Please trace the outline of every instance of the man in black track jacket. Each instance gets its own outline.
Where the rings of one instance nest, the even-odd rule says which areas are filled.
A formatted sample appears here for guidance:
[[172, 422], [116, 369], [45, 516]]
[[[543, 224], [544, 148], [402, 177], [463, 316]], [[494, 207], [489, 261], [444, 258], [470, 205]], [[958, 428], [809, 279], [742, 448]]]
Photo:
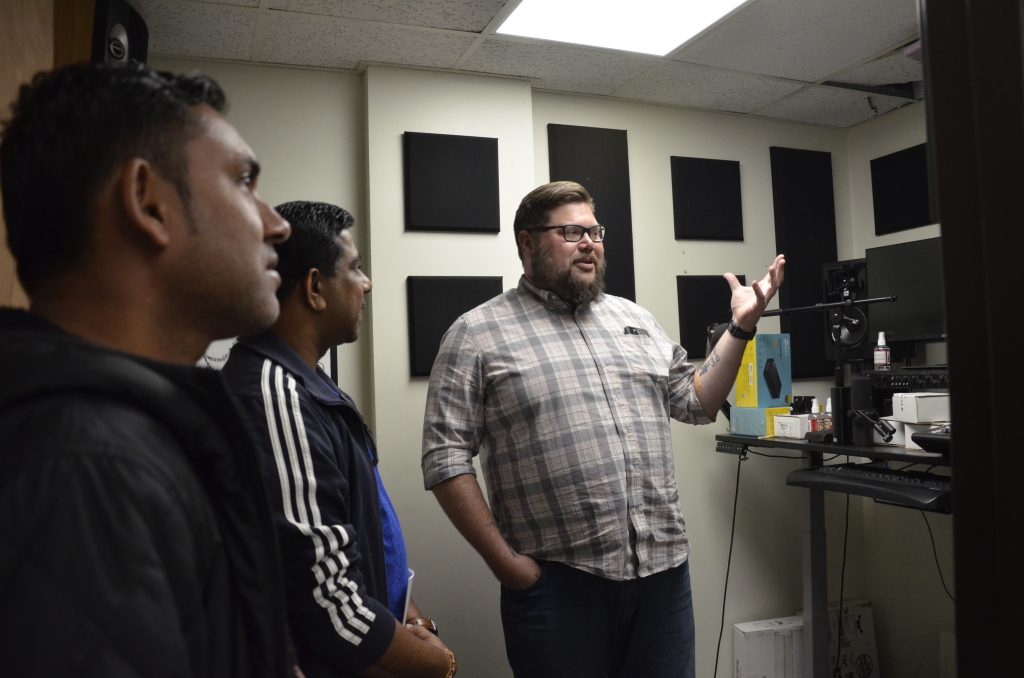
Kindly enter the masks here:
[[138, 69], [78, 65], [39, 75], [21, 90], [0, 138], [0, 183], [9, 244], [31, 309], [0, 311], [0, 654], [4, 676], [293, 676], [288, 649], [282, 580], [266, 494], [254, 462], [252, 437], [218, 374], [192, 367], [212, 340], [267, 328], [278, 316], [274, 244], [287, 239], [290, 226], [255, 193], [258, 165], [251, 150], [221, 115], [225, 99], [217, 84], [201, 76], [177, 77]]
[[367, 426], [352, 401], [316, 364], [331, 347], [356, 340], [365, 298], [373, 285], [364, 273], [349, 231], [354, 219], [344, 209], [324, 203], [292, 202], [276, 208], [292, 225], [293, 237], [279, 248], [281, 316], [269, 331], [240, 339], [233, 348], [223, 374], [245, 408], [262, 443], [261, 464], [271, 496], [284, 562], [290, 623], [300, 665], [308, 678], [368, 675], [451, 677], [455, 671], [455, 656], [437, 639], [435, 622], [420, 615], [413, 602], [406, 611], [408, 568], [400, 526], [377, 471], [377, 449]]

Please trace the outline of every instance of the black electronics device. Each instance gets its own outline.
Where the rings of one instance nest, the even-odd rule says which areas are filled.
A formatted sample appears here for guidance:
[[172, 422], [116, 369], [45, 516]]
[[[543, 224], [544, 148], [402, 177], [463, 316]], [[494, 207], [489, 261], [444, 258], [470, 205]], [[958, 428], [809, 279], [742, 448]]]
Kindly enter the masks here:
[[945, 340], [943, 284], [943, 268], [941, 237], [865, 249], [868, 297], [897, 296], [896, 302], [877, 305], [871, 308], [870, 333], [874, 339], [879, 331], [885, 331], [887, 343], [893, 348], [894, 356], [901, 343]]
[[139, 13], [125, 0], [97, 0], [94, 13], [92, 50], [91, 57], [93, 62], [120, 65], [138, 64], [145, 65], [148, 52], [148, 28]]
[[888, 371], [878, 370], [865, 371], [864, 376], [871, 382], [871, 398], [874, 409], [883, 416], [892, 415], [892, 398], [894, 393], [902, 393], [935, 390], [948, 390], [950, 386], [949, 369], [944, 366], [921, 366], [923, 367], [897, 368]]
[[770, 394], [773, 399], [780, 397], [782, 389], [782, 381], [774, 358], [768, 358], [763, 369], [763, 375]]
[[946, 456], [950, 455], [952, 447], [951, 436], [951, 432], [939, 432], [930, 431], [926, 432], [918, 432], [911, 435], [912, 441], [927, 452], [938, 453]]

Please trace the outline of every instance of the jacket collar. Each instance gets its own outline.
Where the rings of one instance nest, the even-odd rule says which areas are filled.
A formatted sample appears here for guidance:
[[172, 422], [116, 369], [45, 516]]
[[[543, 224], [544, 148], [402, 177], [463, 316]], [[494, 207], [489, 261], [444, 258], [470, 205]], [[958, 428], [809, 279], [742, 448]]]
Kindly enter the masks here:
[[337, 387], [326, 373], [318, 366], [314, 372], [292, 347], [270, 329], [259, 334], [240, 338], [237, 342], [253, 351], [268, 358], [281, 365], [318, 401], [326, 405], [345, 405], [357, 411], [352, 399]]

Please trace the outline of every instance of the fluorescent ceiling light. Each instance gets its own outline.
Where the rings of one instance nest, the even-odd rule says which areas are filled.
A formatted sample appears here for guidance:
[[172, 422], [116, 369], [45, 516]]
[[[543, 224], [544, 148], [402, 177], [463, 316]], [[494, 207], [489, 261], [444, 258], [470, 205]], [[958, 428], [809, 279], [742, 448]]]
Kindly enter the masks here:
[[499, 28], [497, 33], [664, 56], [748, 0], [523, 0]]

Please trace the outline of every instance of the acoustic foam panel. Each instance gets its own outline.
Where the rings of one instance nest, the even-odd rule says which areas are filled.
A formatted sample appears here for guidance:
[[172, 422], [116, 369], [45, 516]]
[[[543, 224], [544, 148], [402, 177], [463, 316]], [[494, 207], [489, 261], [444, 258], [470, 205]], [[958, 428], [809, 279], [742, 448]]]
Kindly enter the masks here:
[[[822, 301], [822, 265], [837, 260], [833, 184], [830, 152], [771, 147], [770, 152], [776, 243], [777, 251], [787, 256], [785, 280], [778, 294], [780, 309], [814, 305]], [[822, 310], [780, 316], [781, 331], [791, 334], [793, 379], [828, 376], [833, 373], [833, 363], [826, 358], [823, 335], [825, 328]]]
[[710, 240], [743, 241], [742, 209], [740, 182], [740, 163], [736, 161], [674, 156], [670, 158], [675, 236], [676, 240]]
[[405, 196], [405, 231], [473, 232], [498, 233], [500, 228], [499, 202], [498, 139], [492, 138], [406, 132], [403, 136]]
[[[680, 343], [687, 351], [689, 359], [706, 358], [707, 330], [709, 325], [728, 322], [731, 318], [731, 291], [727, 281], [720, 275], [682, 275], [676, 277], [680, 338]], [[745, 284], [745, 276], [737, 276], [741, 284]]]
[[551, 181], [566, 180], [576, 181], [588, 189], [595, 202], [598, 221], [607, 227], [605, 239], [605, 253], [607, 262], [606, 289], [608, 293], [636, 301], [635, 286], [627, 138], [625, 130], [620, 130], [564, 125], [548, 124], [549, 172]]
[[434, 361], [444, 334], [458, 317], [486, 301], [502, 293], [502, 280], [501, 276], [487, 277], [408, 276], [407, 281], [407, 293], [411, 376], [429, 376]]
[[870, 161], [874, 218], [876, 235], [882, 235], [935, 223], [936, 219], [932, 214], [928, 180], [927, 144], [920, 144]]

